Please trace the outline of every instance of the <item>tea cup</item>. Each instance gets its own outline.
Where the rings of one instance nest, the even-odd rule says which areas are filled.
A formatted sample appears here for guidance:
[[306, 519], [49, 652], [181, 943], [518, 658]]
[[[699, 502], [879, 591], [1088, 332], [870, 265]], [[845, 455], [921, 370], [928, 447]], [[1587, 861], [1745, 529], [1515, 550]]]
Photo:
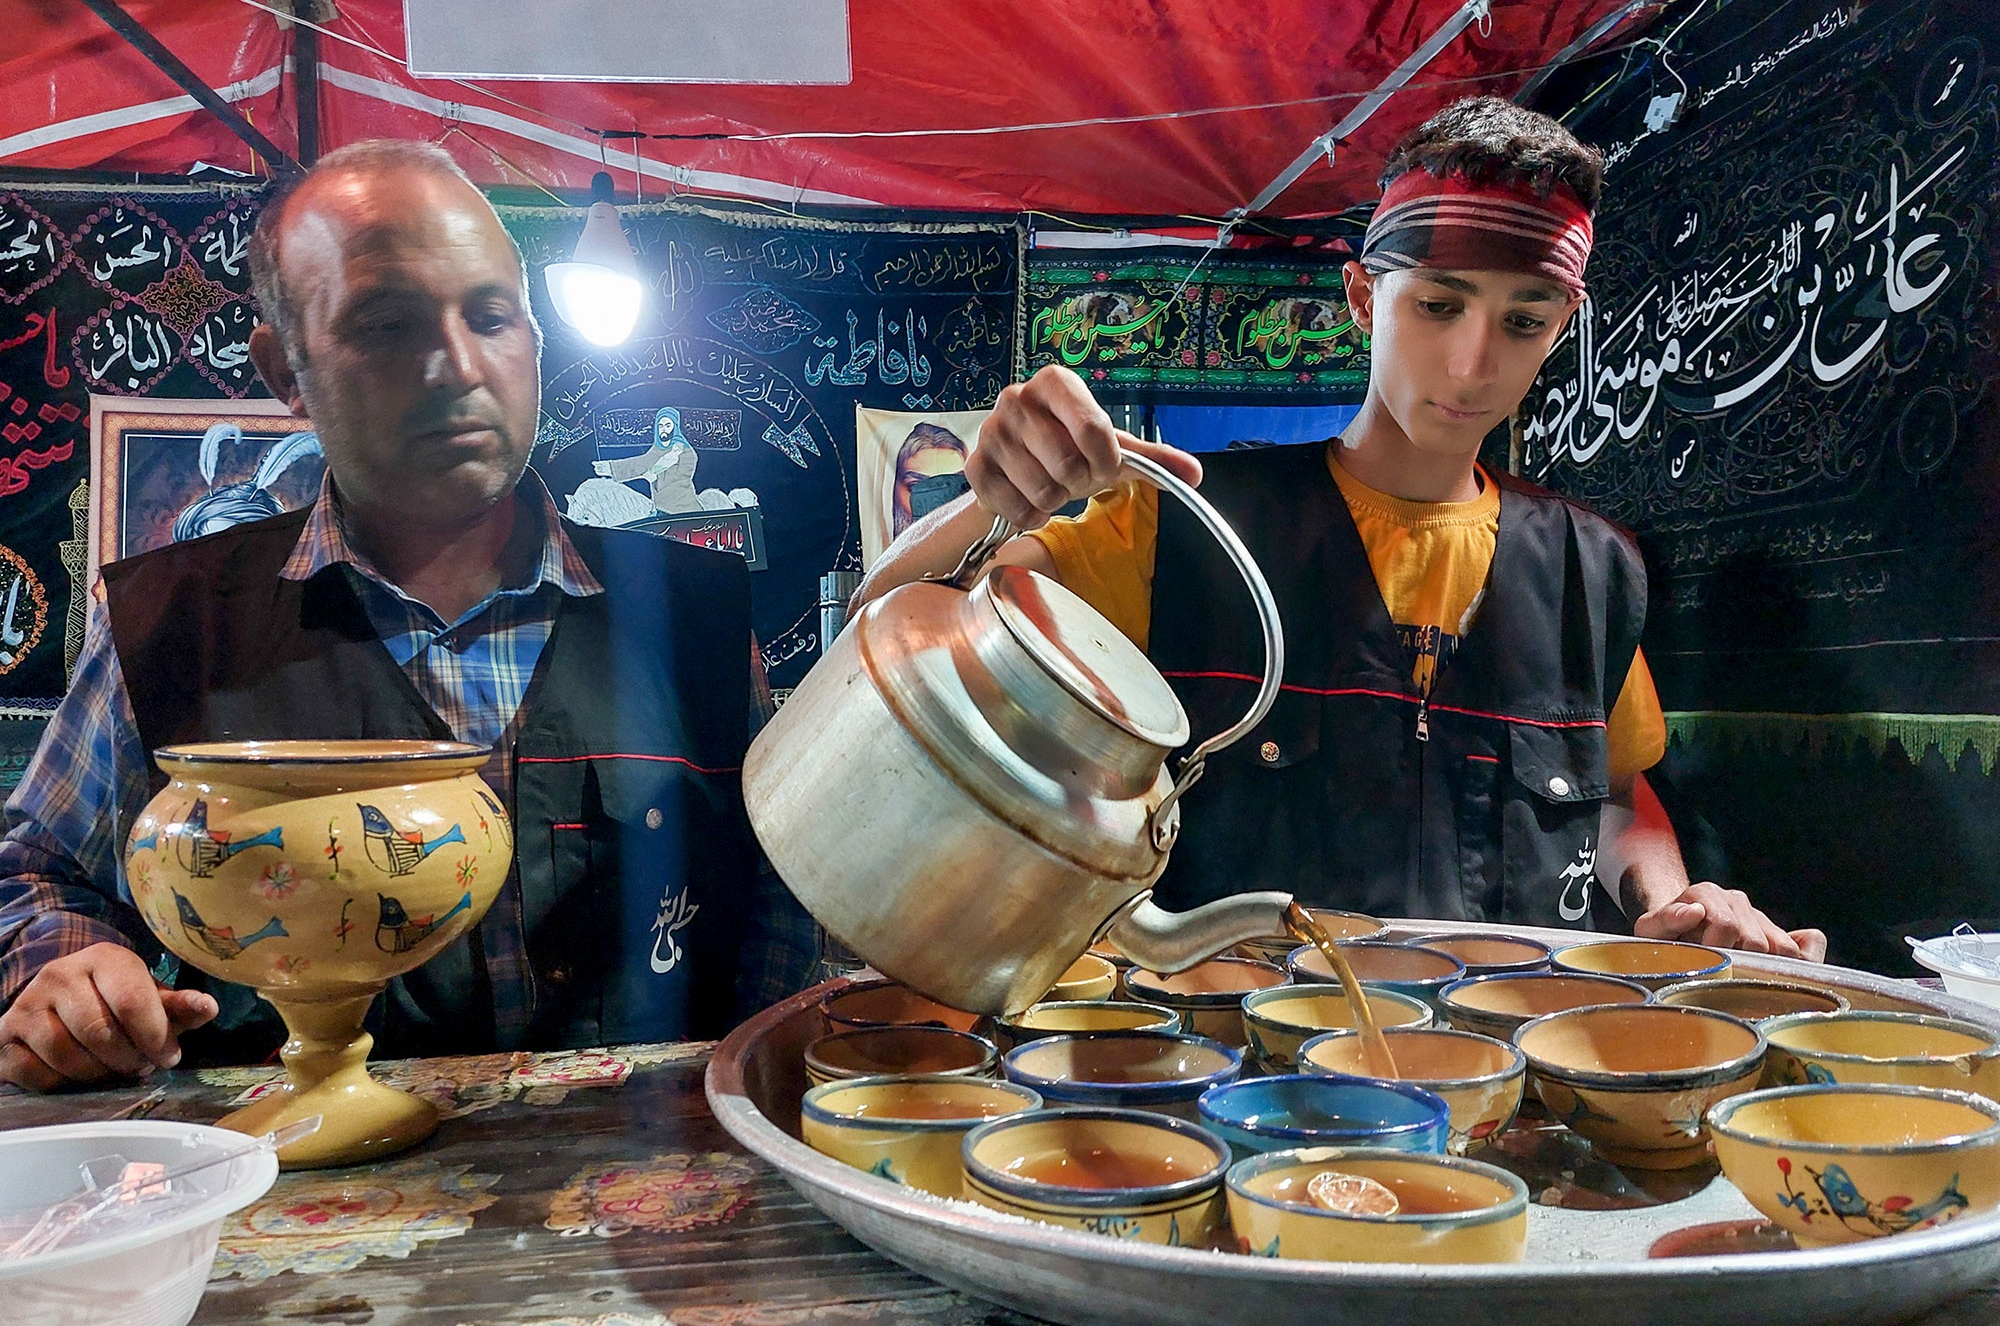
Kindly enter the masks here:
[[892, 980], [869, 980], [831, 991], [820, 1000], [820, 1009], [832, 1031], [900, 1025], [938, 1025], [961, 1031], [973, 1031], [981, 1018], [977, 1014], [955, 1009]]
[[1091, 1001], [1041, 1002], [1018, 1014], [995, 1016], [993, 1028], [996, 1041], [1003, 1052], [1035, 1039], [1054, 1035], [1114, 1031], [1147, 1031], [1172, 1034], [1181, 1030], [1179, 1014], [1166, 1006], [1127, 1001]]
[[1452, 956], [1464, 964], [1466, 977], [1513, 972], [1534, 972], [1548, 969], [1552, 952], [1549, 946], [1525, 937], [1500, 934], [1455, 932], [1423, 936], [1411, 941], [1416, 945]]
[[1654, 1003], [1705, 1008], [1756, 1023], [1791, 1014], [1846, 1012], [1851, 1005], [1845, 997], [1830, 989], [1799, 983], [1762, 979], [1728, 977], [1698, 979], [1666, 986], [1655, 992]]
[[1770, 1046], [1766, 1060], [1765, 1085], [1773, 1086], [1838, 1083], [1879, 1083], [1974, 1091], [2000, 1099], [2000, 1038], [1976, 1024], [1946, 1017], [1911, 1013], [1851, 1011], [1831, 1014], [1793, 1014], [1767, 1020], [1762, 1025]]
[[1573, 1008], [1597, 1004], [1643, 1004], [1651, 1000], [1651, 992], [1636, 983], [1610, 977], [1547, 973], [1520, 973], [1469, 978], [1447, 987], [1439, 996], [1440, 1009], [1453, 1028], [1511, 1042], [1515, 1032], [1533, 1018]]
[[[1267, 1074], [1300, 1072], [1299, 1056], [1304, 1043], [1328, 1031], [1356, 1026], [1356, 1018], [1343, 989], [1338, 986], [1303, 984], [1258, 991], [1244, 997], [1241, 1014], [1248, 1038], [1248, 1048], [1257, 1066]], [[1430, 1005], [1419, 998], [1369, 986], [1363, 994], [1379, 1027], [1432, 1026], [1435, 1015]]]
[[1790, 1232], [1801, 1248], [1844, 1243], [1923, 1229], [2000, 1206], [2000, 1105], [1979, 1094], [1900, 1085], [1835, 1083], [1761, 1090], [1723, 1101], [1709, 1111], [1708, 1124], [1724, 1174], [1761, 1213]]
[[830, 1034], [808, 1045], [804, 1057], [809, 1083], [815, 1086], [838, 1080], [894, 1074], [992, 1077], [998, 1068], [995, 1045], [971, 1033], [927, 1025], [868, 1028]]
[[[1446, 986], [1465, 978], [1465, 964], [1449, 954], [1413, 945], [1360, 940], [1338, 946], [1359, 982], [1419, 998], [1435, 1007], [1437, 996]], [[1295, 948], [1286, 960], [1286, 969], [1297, 984], [1326, 983], [1337, 980], [1327, 956], [1315, 946], [1306, 945]]]
[[1200, 1123], [1229, 1143], [1237, 1159], [1267, 1151], [1305, 1146], [1368, 1147], [1432, 1153], [1444, 1152], [1448, 1128], [1448, 1108], [1442, 1098], [1414, 1084], [1334, 1074], [1294, 1074], [1241, 1080], [1209, 1089], [1198, 1100]]
[[960, 1152], [962, 1139], [977, 1126], [1003, 1116], [1040, 1109], [1042, 1098], [1031, 1089], [1013, 1083], [957, 1076], [923, 1075], [888, 1075], [835, 1081], [807, 1090], [801, 1102], [800, 1136], [815, 1150], [878, 1177], [945, 1197], [958, 1197], [962, 1189]]
[[1732, 967], [1729, 955], [1721, 950], [1679, 941], [1615, 939], [1575, 944], [1555, 950], [1550, 962], [1554, 971], [1578, 974], [1612, 976], [1632, 981], [1653, 990], [1696, 979], [1708, 979], [1723, 976]]
[[1241, 1014], [1242, 999], [1250, 992], [1291, 984], [1291, 979], [1282, 969], [1268, 963], [1239, 958], [1215, 958], [1178, 973], [1164, 974], [1136, 967], [1125, 972], [1124, 987], [1133, 999], [1175, 1009], [1187, 1031], [1237, 1047], [1246, 1043]]
[[[1382, 1263], [1501, 1263], [1522, 1261], [1526, 1244], [1528, 1191], [1521, 1178], [1499, 1167], [1455, 1157], [1365, 1149], [1310, 1147], [1273, 1151], [1239, 1161], [1228, 1172], [1226, 1187], [1230, 1221], [1243, 1251], [1252, 1255], [1290, 1259]], [[1389, 1189], [1397, 1199], [1396, 1214], [1374, 1215], [1327, 1209], [1311, 1201], [1306, 1187], [1317, 1174], [1329, 1172], [1366, 1178]]]
[[1117, 992], [1120, 978], [1118, 967], [1108, 958], [1087, 952], [1078, 956], [1062, 974], [1056, 983], [1045, 993], [1041, 1002], [1075, 1002], [1108, 999]]
[[1210, 1039], [1191, 1035], [1136, 1031], [1054, 1035], [1030, 1041], [1003, 1055], [1002, 1066], [1007, 1079], [1031, 1087], [1053, 1104], [1150, 1110], [1194, 1122], [1200, 1095], [1211, 1087], [1236, 1080], [1242, 1069], [1241, 1052]]
[[[1383, 1032], [1396, 1063], [1397, 1080], [1426, 1089], [1444, 1099], [1449, 1111], [1448, 1153], [1463, 1154], [1506, 1129], [1519, 1111], [1525, 1088], [1526, 1058], [1515, 1046], [1478, 1034], [1444, 1029], [1402, 1027]], [[1300, 1053], [1300, 1071], [1368, 1076], [1358, 1032], [1342, 1029], [1307, 1040]]]
[[1004, 1213], [1134, 1241], [1175, 1246], [1204, 1245], [1223, 1218], [1222, 1182], [1231, 1156], [1224, 1142], [1191, 1123], [1143, 1112], [1103, 1108], [1064, 1108], [998, 1120], [976, 1127], [964, 1137], [961, 1150], [965, 1199]]
[[1706, 1155], [1705, 1113], [1712, 1104], [1756, 1088], [1766, 1041], [1756, 1026], [1710, 1010], [1648, 1004], [1587, 1006], [1536, 1018], [1517, 1031], [1514, 1044], [1526, 1055], [1537, 1093], [1552, 1115], [1592, 1143], [1595, 1151], [1614, 1164], [1646, 1169], [1676, 1169], [1699, 1162]]
[[[1388, 934], [1390, 927], [1379, 919], [1362, 913], [1328, 908], [1306, 908], [1309, 915], [1335, 943], [1380, 939]], [[1281, 966], [1300, 941], [1290, 935], [1272, 935], [1238, 943], [1235, 952], [1239, 956]]]

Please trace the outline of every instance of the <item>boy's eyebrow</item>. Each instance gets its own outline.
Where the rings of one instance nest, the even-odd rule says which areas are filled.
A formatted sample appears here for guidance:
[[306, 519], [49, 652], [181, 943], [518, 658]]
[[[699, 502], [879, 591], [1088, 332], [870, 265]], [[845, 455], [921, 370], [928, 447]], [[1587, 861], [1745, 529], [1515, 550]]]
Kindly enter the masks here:
[[1445, 272], [1420, 268], [1412, 271], [1411, 275], [1415, 278], [1462, 293], [1475, 296], [1481, 293], [1479, 286], [1468, 279]]
[[[1420, 268], [1411, 270], [1412, 277], [1470, 296], [1478, 296], [1483, 292], [1478, 284], [1466, 278], [1449, 272]], [[1511, 302], [1526, 303], [1549, 303], [1560, 302], [1562, 297], [1545, 284], [1537, 283], [1517, 288], [1510, 296]]]

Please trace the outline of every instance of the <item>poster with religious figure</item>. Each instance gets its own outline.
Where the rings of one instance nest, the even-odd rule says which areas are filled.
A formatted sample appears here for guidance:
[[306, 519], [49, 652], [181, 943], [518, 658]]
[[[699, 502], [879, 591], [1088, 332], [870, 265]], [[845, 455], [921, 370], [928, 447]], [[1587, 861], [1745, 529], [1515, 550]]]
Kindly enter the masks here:
[[927, 482], [961, 474], [989, 410], [933, 412], [886, 411], [856, 406], [857, 481], [863, 565], [872, 565], [889, 543], [938, 503], [926, 501]]

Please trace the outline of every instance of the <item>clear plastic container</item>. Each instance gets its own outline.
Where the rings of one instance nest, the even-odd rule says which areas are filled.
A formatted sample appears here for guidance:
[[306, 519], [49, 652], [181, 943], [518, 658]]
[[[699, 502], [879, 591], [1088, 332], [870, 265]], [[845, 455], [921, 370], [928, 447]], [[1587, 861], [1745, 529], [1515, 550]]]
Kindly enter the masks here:
[[1941, 976], [1947, 993], [1991, 1006], [2000, 1007], [2000, 934], [1967, 933], [1968, 927], [1959, 932], [1926, 940], [1909, 939], [1914, 960]]
[[[191, 1192], [190, 1198], [162, 1201], [150, 1212], [144, 1202], [118, 1220], [97, 1221], [50, 1252], [18, 1260], [0, 1260], [0, 1293], [8, 1326], [182, 1326], [192, 1317], [206, 1284], [223, 1218], [264, 1194], [276, 1178], [278, 1161], [266, 1147], [175, 1180]], [[119, 1121], [0, 1131], [0, 1226], [11, 1230], [0, 1247], [25, 1230], [36, 1212], [79, 1191], [83, 1164], [112, 1154], [173, 1169], [213, 1156], [243, 1150], [252, 1140], [242, 1134], [211, 1127], [162, 1121]]]

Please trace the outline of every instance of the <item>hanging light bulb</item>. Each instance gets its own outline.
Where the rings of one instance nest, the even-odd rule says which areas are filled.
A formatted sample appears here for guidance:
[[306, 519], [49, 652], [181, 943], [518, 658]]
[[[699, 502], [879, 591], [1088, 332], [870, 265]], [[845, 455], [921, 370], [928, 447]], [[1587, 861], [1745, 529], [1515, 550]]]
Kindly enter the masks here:
[[622, 229], [613, 201], [613, 181], [609, 174], [601, 171], [592, 176], [592, 204], [571, 262], [549, 264], [545, 270], [545, 282], [559, 318], [595, 345], [618, 346], [630, 336], [640, 312], [642, 292], [635, 255]]

